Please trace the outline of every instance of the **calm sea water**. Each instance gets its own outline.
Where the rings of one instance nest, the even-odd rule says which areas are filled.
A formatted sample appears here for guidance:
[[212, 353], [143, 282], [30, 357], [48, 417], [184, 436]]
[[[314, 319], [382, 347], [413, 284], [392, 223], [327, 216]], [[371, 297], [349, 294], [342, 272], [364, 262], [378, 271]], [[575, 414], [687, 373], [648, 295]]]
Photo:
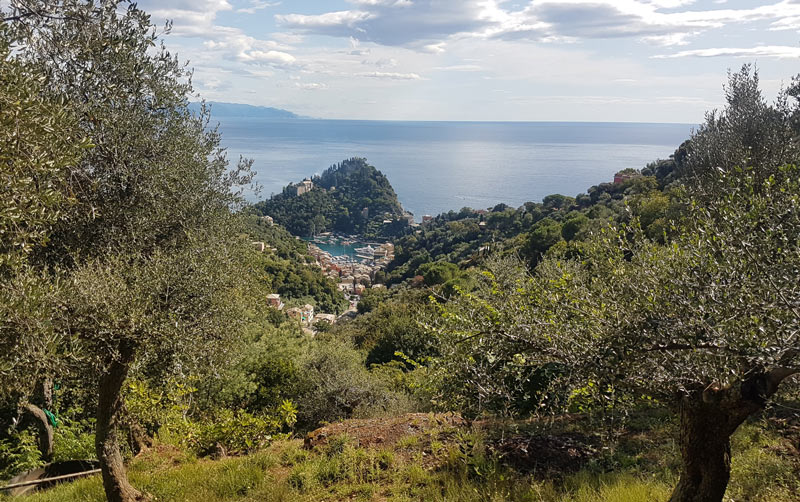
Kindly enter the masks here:
[[406, 209], [412, 211], [419, 220], [424, 213], [433, 215], [467, 206], [477, 209], [491, 207], [501, 202], [517, 207], [528, 201], [540, 201], [544, 196], [555, 193], [573, 196], [596, 184], [612, 180], [615, 172], [625, 168], [641, 168], [651, 161], [669, 156], [690, 133], [693, 126], [678, 124], [537, 122], [400, 122], [382, 121], [229, 119], [225, 118], [219, 123], [224, 143], [233, 161], [240, 155], [253, 158], [262, 193], [250, 197], [255, 201], [279, 192], [286, 185], [322, 171], [332, 164], [351, 157], [364, 157], [387, 176]]

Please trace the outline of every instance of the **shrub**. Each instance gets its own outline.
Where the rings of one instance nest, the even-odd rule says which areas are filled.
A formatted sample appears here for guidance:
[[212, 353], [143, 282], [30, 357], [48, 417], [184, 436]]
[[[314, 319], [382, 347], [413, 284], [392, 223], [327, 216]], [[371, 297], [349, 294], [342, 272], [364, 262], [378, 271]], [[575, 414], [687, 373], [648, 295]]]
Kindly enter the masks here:
[[354, 417], [373, 416], [392, 411], [398, 411], [398, 405], [407, 406], [409, 402], [407, 397], [390, 389], [388, 384], [373, 375], [364, 366], [363, 356], [349, 344], [331, 339], [319, 339], [319, 342], [312, 346], [300, 364], [303, 381], [297, 399], [298, 405], [298, 427], [305, 429], [313, 428], [322, 422], [331, 422]]
[[81, 413], [71, 410], [60, 417], [60, 423], [58, 427], [54, 429], [54, 444], [53, 461], [96, 459], [94, 427], [95, 419], [78, 420], [74, 420], [68, 417], [74, 416]]
[[9, 479], [18, 474], [43, 465], [35, 434], [28, 430], [24, 430], [10, 434], [8, 439], [0, 441], [0, 479]]

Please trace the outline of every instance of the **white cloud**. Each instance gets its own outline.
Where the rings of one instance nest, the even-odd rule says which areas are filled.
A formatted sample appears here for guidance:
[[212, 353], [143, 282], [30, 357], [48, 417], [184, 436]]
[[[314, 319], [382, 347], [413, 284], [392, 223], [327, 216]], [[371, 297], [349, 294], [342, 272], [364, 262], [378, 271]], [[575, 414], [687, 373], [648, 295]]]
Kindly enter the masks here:
[[389, 68], [393, 68], [398, 66], [398, 60], [392, 57], [387, 58], [382, 58], [374, 61], [364, 60], [362, 62], [363, 65], [370, 65], [375, 66], [382, 69]]
[[496, 0], [351, 0], [357, 9], [312, 15], [292, 14], [276, 15], [276, 21], [287, 28], [309, 33], [354, 38], [384, 45], [412, 47], [438, 53], [443, 50], [441, 43], [453, 35], [480, 32], [496, 22], [490, 14], [496, 7]]
[[760, 46], [749, 48], [711, 48], [681, 51], [677, 53], [671, 54], [653, 56], [654, 58], [659, 59], [691, 57], [727, 57], [750, 58], [758, 57], [783, 59], [796, 58], [800, 58], [800, 47], [782, 46]]
[[485, 69], [479, 65], [469, 64], [462, 64], [460, 65], [456, 65], [433, 67], [434, 70], [444, 71], [467, 72], [472, 72], [481, 71]]
[[406, 73], [384, 72], [379, 72], [371, 72], [357, 73], [356, 76], [380, 79], [397, 80], [422, 80], [421, 76], [415, 73]]
[[258, 11], [264, 9], [281, 5], [281, 1], [271, 2], [260, 0], [250, 0], [250, 7], [242, 8], [238, 9], [234, 12], [239, 13], [254, 14]]
[[689, 38], [697, 34], [696, 32], [679, 32], [675, 33], [660, 35], [655, 35], [643, 37], [642, 40], [653, 45], [664, 46], [681, 46], [690, 44]]
[[357, 24], [367, 21], [375, 15], [365, 11], [337, 11], [316, 15], [304, 15], [298, 14], [276, 15], [276, 20], [292, 28], [298, 28], [325, 34], [335, 34], [341, 36], [347, 35], [353, 37], [351, 29], [358, 31]]
[[706, 31], [722, 28], [728, 25], [767, 20], [773, 22], [773, 29], [794, 29], [800, 18], [800, 3], [790, 0], [783, 0], [757, 7], [740, 9], [700, 8], [690, 9], [695, 0], [531, 0], [519, 7], [506, 8], [507, 3], [499, 0], [349, 0], [357, 9], [312, 15], [291, 14], [276, 16], [276, 20], [287, 28], [301, 32], [355, 38], [384, 45], [409, 47], [432, 53], [444, 52], [445, 43], [457, 37], [492, 37], [504, 39], [526, 39], [544, 42], [568, 42], [583, 39], [634, 37], [655, 45], [686, 45], [690, 39]]
[[242, 51], [239, 56], [239, 59], [245, 62], [249, 62], [284, 65], [295, 63], [296, 58], [290, 54], [283, 52], [271, 50], [266, 51], [258, 50]]
[[324, 83], [307, 83], [295, 82], [295, 87], [300, 89], [313, 91], [314, 90], [323, 90], [328, 88], [328, 85]]

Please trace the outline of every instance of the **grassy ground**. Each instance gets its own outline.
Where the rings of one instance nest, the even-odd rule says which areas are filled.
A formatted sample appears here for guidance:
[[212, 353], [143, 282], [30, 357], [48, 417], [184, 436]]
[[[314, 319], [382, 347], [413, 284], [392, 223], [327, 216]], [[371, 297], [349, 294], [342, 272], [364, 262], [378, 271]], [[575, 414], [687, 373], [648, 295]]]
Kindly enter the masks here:
[[[521, 470], [499, 463], [487, 446], [497, 430], [443, 426], [410, 434], [389, 445], [358, 447], [356, 439], [346, 435], [327, 439], [327, 443], [310, 450], [303, 449], [301, 440], [277, 442], [265, 450], [249, 456], [216, 460], [198, 459], [167, 446], [161, 446], [134, 460], [129, 469], [133, 484], [160, 502], [331, 501], [451, 501], [634, 502], [666, 500], [676, 479], [676, 449], [670, 438], [675, 428], [671, 423], [649, 420], [638, 427], [635, 420], [614, 449], [600, 448], [573, 473], [561, 476]], [[800, 467], [798, 463], [796, 439], [789, 439], [780, 431], [761, 423], [741, 427], [733, 441], [733, 470], [727, 501], [786, 502], [800, 500]], [[104, 501], [100, 479], [96, 476], [22, 499], [26, 502]]]

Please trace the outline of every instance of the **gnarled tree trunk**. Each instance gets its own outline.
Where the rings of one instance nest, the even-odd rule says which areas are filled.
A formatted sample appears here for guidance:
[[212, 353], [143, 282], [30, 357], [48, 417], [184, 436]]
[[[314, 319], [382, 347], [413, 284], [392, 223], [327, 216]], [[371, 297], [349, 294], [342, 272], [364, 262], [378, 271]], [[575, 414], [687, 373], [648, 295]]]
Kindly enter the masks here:
[[730, 437], [747, 418], [764, 408], [768, 398], [775, 393], [781, 380], [797, 372], [781, 369], [768, 372], [754, 374], [733, 386], [721, 389], [713, 388], [683, 398], [680, 404], [680, 445], [682, 461], [682, 470], [679, 482], [672, 494], [669, 502], [722, 502], [730, 477], [731, 452]]
[[142, 494], [129, 483], [119, 445], [119, 429], [123, 400], [121, 391], [134, 355], [133, 347], [123, 346], [120, 351], [119, 357], [110, 363], [106, 371], [100, 376], [99, 385], [95, 447], [102, 472], [103, 484], [108, 502], [133, 502], [144, 499]]
[[53, 455], [54, 434], [53, 429], [43, 409], [31, 403], [28, 403], [23, 406], [24, 411], [30, 416], [38, 431], [38, 436], [39, 448], [41, 455], [41, 459], [46, 462], [51, 462]]
[[687, 398], [681, 403], [680, 422], [680, 448], [683, 465], [679, 482], [670, 498], [670, 502], [711, 502], [722, 501], [730, 478], [730, 462], [731, 458], [730, 441], [731, 433], [728, 414], [716, 404], [704, 403], [702, 399], [694, 400]]

